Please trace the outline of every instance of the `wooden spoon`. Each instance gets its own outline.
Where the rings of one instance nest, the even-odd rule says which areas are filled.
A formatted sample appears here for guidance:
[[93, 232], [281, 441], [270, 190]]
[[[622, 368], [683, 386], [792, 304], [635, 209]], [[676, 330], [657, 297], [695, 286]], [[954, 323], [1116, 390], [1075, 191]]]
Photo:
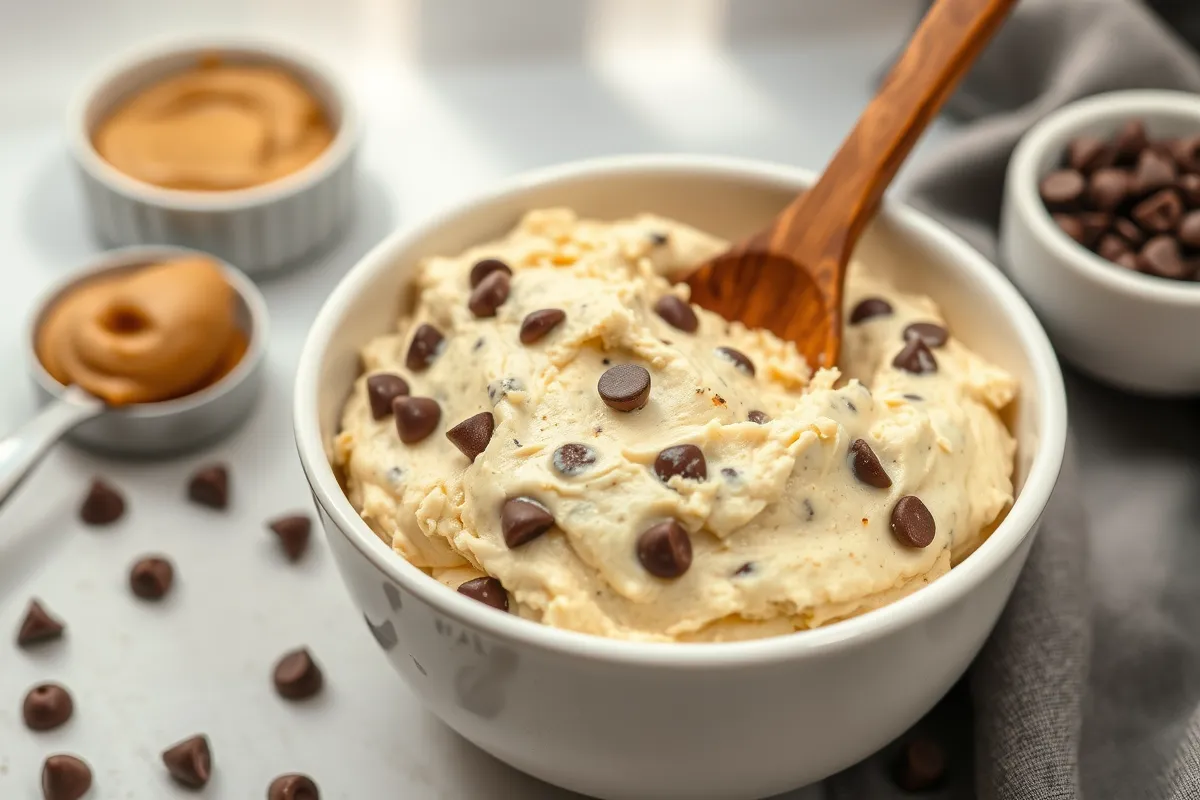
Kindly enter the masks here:
[[857, 241], [902, 162], [1017, 0], [937, 0], [927, 13], [900, 59], [816, 184], [787, 206], [768, 227], [701, 266], [684, 280], [691, 288], [691, 301], [730, 320], [737, 320], [752, 328], [765, 328], [797, 345], [811, 367], [837, 364], [842, 330], [842, 297], [847, 263]]

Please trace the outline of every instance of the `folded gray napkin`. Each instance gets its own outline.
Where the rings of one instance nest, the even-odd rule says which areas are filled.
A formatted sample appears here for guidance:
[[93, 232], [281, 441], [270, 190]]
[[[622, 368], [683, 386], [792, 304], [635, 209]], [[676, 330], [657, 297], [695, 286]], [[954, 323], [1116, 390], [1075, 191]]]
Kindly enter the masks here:
[[[926, 735], [946, 747], [948, 768], [942, 787], [923, 796], [934, 798], [1116, 798], [1200, 798], [1200, 527], [1197, 522], [1197, 403], [1130, 399], [1068, 372], [1072, 438], [1063, 472], [1028, 562], [1007, 609], [968, 676], [911, 734], [872, 758], [828, 780], [823, 790], [831, 800], [910, 797], [889, 779], [905, 740]], [[947, 109], [965, 123], [960, 134], [909, 173], [909, 200], [954, 228], [994, 260], [1005, 167], [1018, 138], [1038, 119], [1065, 103], [1099, 92], [1139, 87], [1200, 91], [1200, 0], [1162, 0], [1146, 5], [1131, 0], [1024, 0], [980, 59]]]

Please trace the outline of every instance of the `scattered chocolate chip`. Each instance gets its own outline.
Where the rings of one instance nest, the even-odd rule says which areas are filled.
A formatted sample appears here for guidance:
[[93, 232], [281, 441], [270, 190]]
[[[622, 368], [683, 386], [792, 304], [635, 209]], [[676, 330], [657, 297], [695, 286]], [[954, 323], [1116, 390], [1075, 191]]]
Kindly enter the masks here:
[[849, 319], [850, 325], [856, 325], [875, 317], [893, 314], [893, 308], [889, 302], [881, 298], [871, 297], [861, 301], [852, 309]]
[[35, 731], [45, 731], [54, 729], [64, 724], [71, 718], [74, 709], [72, 697], [63, 686], [53, 683], [45, 683], [33, 687], [25, 696], [22, 709], [24, 721], [28, 728]]
[[1051, 215], [1053, 220], [1061, 230], [1078, 243], [1084, 244], [1084, 231], [1082, 223], [1078, 216], [1072, 214], [1062, 213], [1055, 213]]
[[1108, 232], [1113, 223], [1113, 216], [1106, 212], [1090, 212], [1081, 212], [1078, 216], [1081, 226], [1084, 245], [1089, 247], [1098, 240], [1100, 236]]
[[893, 360], [892, 365], [897, 368], [916, 375], [932, 373], [937, 372], [937, 362], [932, 353], [922, 339], [917, 337], [908, 338], [903, 347]]
[[1200, 171], [1200, 136], [1195, 135], [1174, 140], [1170, 144], [1171, 153], [1180, 170], [1192, 173]]
[[537, 342], [565, 320], [566, 316], [565, 311], [555, 308], [538, 310], [530, 313], [524, 318], [519, 331], [519, 339], [522, 344], [529, 345]]
[[483, 348], [485, 344], [485, 339], [479, 336], [473, 346], [473, 351], [477, 352]]
[[1120, 236], [1130, 247], [1138, 247], [1144, 242], [1146, 237], [1144, 232], [1133, 221], [1123, 217], [1119, 217], [1114, 221], [1113, 228], [1116, 234]]
[[43, 796], [47, 800], [78, 800], [88, 792], [92, 785], [93, 780], [91, 768], [80, 758], [67, 754], [57, 754], [49, 756], [44, 762], [41, 779]]
[[273, 681], [277, 692], [281, 697], [291, 700], [301, 700], [309, 698], [318, 693], [323, 687], [323, 674], [306, 647], [286, 653], [276, 664], [273, 673]]
[[187, 491], [188, 498], [195, 503], [220, 510], [227, 508], [229, 499], [228, 467], [223, 464], [214, 464], [202, 468], [196, 471], [189, 480]]
[[1134, 207], [1131, 213], [1133, 220], [1144, 230], [1154, 233], [1168, 233], [1176, 228], [1184, 211], [1183, 203], [1173, 189], [1168, 188], [1157, 192]]
[[673, 295], [664, 295], [654, 305], [654, 311], [671, 326], [687, 333], [694, 333], [698, 328], [699, 322], [695, 313], [688, 303]]
[[494, 407], [511, 392], [521, 392], [525, 390], [524, 384], [520, 379], [513, 377], [506, 377], [490, 383], [487, 388], [489, 400]]
[[847, 398], [843, 398], [845, 404], [851, 413], [857, 413], [857, 407], [852, 401]]
[[1178, 241], [1171, 236], [1161, 235], [1150, 239], [1143, 247], [1138, 257], [1138, 266], [1140, 270], [1159, 277], [1171, 279], [1184, 279], [1190, 275], [1190, 271], [1181, 254]]
[[1091, 136], [1081, 136], [1070, 141], [1067, 150], [1067, 162], [1070, 168], [1081, 172], [1088, 173], [1097, 168], [1110, 165], [1114, 157], [1114, 152], [1104, 141], [1097, 137]]
[[891, 530], [901, 544], [911, 547], [924, 548], [933, 542], [935, 531], [935, 521], [928, 509], [918, 497], [907, 495], [899, 499], [893, 508], [890, 521]]
[[494, 271], [489, 274], [473, 289], [468, 301], [468, 306], [474, 316], [480, 318], [496, 317], [497, 309], [508, 299], [510, 292], [510, 275], [502, 271]]
[[1114, 261], [1129, 252], [1129, 247], [1126, 241], [1121, 237], [1111, 234], [1102, 237], [1095, 251], [1103, 258]]
[[1088, 183], [1085, 200], [1095, 209], [1105, 212], [1113, 212], [1121, 205], [1129, 194], [1131, 183], [1131, 176], [1127, 171], [1113, 168], [1104, 168], [1096, 171], [1091, 177]]
[[948, 341], [949, 335], [947, 330], [942, 326], [934, 323], [924, 322], [917, 322], [909, 325], [903, 330], [903, 337], [906, 341], [912, 338], [918, 338], [930, 348], [937, 348], [942, 346]]
[[1072, 169], [1065, 169], [1052, 172], [1045, 176], [1039, 183], [1039, 193], [1044, 203], [1049, 207], [1060, 210], [1069, 210], [1075, 206], [1083, 194], [1085, 187], [1085, 181], [1083, 175]]
[[690, 538], [686, 530], [678, 521], [672, 519], [655, 524], [641, 533], [638, 538], [636, 548], [638, 558], [643, 567], [653, 575], [662, 578], [676, 578], [684, 574], [691, 565], [693, 555]]
[[396, 397], [408, 395], [410, 390], [408, 383], [398, 375], [387, 373], [379, 373], [368, 377], [366, 383], [367, 395], [373, 419], [380, 420], [392, 414], [392, 403]]
[[1200, 248], [1200, 210], [1190, 212], [1183, 217], [1179, 225], [1178, 232], [1179, 241], [1186, 246], [1193, 248]]
[[804, 498], [803, 505], [805, 512], [806, 520], [810, 521], [814, 519], [815, 515], [815, 510], [810, 499]]
[[1177, 187], [1181, 193], [1182, 197], [1189, 207], [1194, 208], [1200, 207], [1200, 175], [1189, 173], [1180, 176], [1177, 181]]
[[534, 540], [550, 529], [555, 523], [554, 517], [548, 509], [536, 500], [528, 497], [514, 497], [506, 500], [501, 510], [501, 528], [508, 548], [515, 548]]
[[946, 770], [946, 758], [942, 747], [932, 740], [924, 737], [919, 737], [906, 742], [903, 746], [893, 770], [893, 778], [898, 787], [906, 792], [921, 792], [933, 790], [940, 786], [944, 778]]
[[201, 734], [191, 737], [175, 744], [163, 751], [161, 755], [162, 760], [172, 778], [180, 784], [193, 788], [203, 788], [211, 778], [212, 762], [211, 751], [207, 737]]
[[761, 425], [770, 421], [770, 417], [766, 413], [759, 410], [750, 410], [747, 415], [748, 420], [754, 423]]
[[124, 514], [125, 504], [122, 494], [114, 487], [102, 479], [94, 478], [88, 492], [79, 510], [79, 515], [84, 523], [95, 526], [111, 524], [117, 520]]
[[492, 576], [476, 578], [465, 582], [458, 587], [457, 591], [466, 596], [502, 611], [508, 611], [509, 605], [508, 595], [500, 581]]
[[441, 409], [437, 402], [431, 398], [403, 396], [395, 399], [393, 403], [393, 412], [399, 437], [402, 442], [409, 444], [420, 442], [429, 436], [438, 425], [441, 415]]
[[655, 246], [663, 246], [669, 242], [669, 234], [662, 232], [650, 232], [648, 235], [649, 241]]
[[492, 258], [488, 258], [479, 261], [474, 264], [469, 275], [469, 282], [472, 289], [478, 287], [484, 279], [491, 275], [499, 272], [508, 276], [512, 276], [512, 270], [506, 263], [498, 259]]
[[442, 351], [445, 340], [441, 332], [430, 324], [425, 323], [419, 326], [416, 330], [406, 355], [406, 365], [408, 369], [417, 372], [426, 370]]
[[598, 391], [605, 404], [616, 411], [629, 412], [641, 409], [648, 402], [651, 386], [651, 378], [649, 373], [643, 366], [632, 364], [621, 364], [609, 368], [601, 376], [597, 385]]
[[1148, 146], [1149, 142], [1143, 123], [1139, 120], [1129, 120], [1114, 135], [1113, 143], [1116, 157], [1124, 163], [1131, 164], [1135, 162], [1139, 154]]
[[659, 453], [655, 460], [653, 469], [658, 478], [665, 483], [671, 478], [677, 476], [687, 480], [704, 481], [707, 477], [707, 468], [705, 456], [700, 448], [692, 444], [683, 444], [666, 448]]
[[1177, 173], [1174, 163], [1167, 157], [1151, 149], [1146, 149], [1140, 154], [1133, 176], [1133, 191], [1139, 195], [1146, 195], [1163, 188], [1171, 186], [1177, 178]]
[[924, 400], [924, 399], [921, 395], [908, 393], [902, 395], [904, 398], [914, 402], [920, 402]]
[[715, 352], [720, 356], [731, 362], [736, 367], [751, 376], [755, 376], [756, 370], [753, 361], [743, 353], [733, 348], [723, 346], [716, 348]]
[[883, 489], [891, 487], [892, 482], [869, 443], [860, 438], [855, 440], [850, 446], [851, 462], [853, 472], [858, 480], [872, 487]]
[[468, 418], [446, 431], [447, 438], [472, 462], [486, 449], [493, 435], [495, 423], [493, 414], [489, 412], [482, 412]]
[[552, 463], [556, 470], [564, 475], [573, 477], [583, 473], [593, 465], [597, 459], [596, 451], [587, 445], [575, 443], [568, 443], [557, 448], [552, 455]]
[[129, 581], [131, 590], [137, 597], [147, 600], [159, 600], [169, 592], [173, 584], [174, 571], [171, 563], [164, 558], [153, 556], [143, 558], [134, 563], [130, 572]]
[[305, 775], [299, 774], [286, 774], [275, 778], [270, 785], [268, 792], [268, 800], [320, 800], [318, 787], [312, 779]]
[[754, 566], [753, 562], [745, 562], [736, 569], [733, 574], [738, 577], [750, 574], [754, 571]]
[[729, 467], [723, 467], [721, 470], [721, 475], [728, 481], [733, 482], [740, 479], [740, 474], [735, 468]]
[[293, 514], [279, 517], [268, 522], [268, 527], [276, 536], [280, 545], [290, 561], [294, 562], [299, 560], [306, 552], [311, 532], [311, 518], [305, 514]]
[[1140, 271], [1138, 257], [1132, 251], [1128, 251], [1111, 260], [1116, 264], [1132, 271]]
[[37, 600], [31, 600], [23, 620], [18, 631], [16, 641], [18, 646], [24, 647], [60, 638], [64, 630], [64, 625], [49, 614]]

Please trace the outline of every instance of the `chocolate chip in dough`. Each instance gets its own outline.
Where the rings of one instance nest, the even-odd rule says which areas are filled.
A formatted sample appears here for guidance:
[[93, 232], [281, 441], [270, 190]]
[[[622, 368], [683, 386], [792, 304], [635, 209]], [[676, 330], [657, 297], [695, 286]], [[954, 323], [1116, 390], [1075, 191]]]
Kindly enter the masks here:
[[305, 514], [292, 514], [279, 517], [268, 522], [268, 528], [275, 534], [282, 549], [290, 561], [296, 562], [303, 556], [307, 549], [310, 537], [312, 523], [310, 517]]
[[945, 327], [935, 323], [925, 322], [918, 322], [908, 325], [903, 332], [903, 337], [906, 341], [913, 338], [919, 338], [927, 347], [934, 348], [942, 347], [948, 340], [949, 334]]
[[859, 481], [873, 487], [883, 489], [889, 488], [893, 483], [868, 442], [861, 438], [855, 440], [849, 448], [853, 472]]
[[84, 523], [94, 526], [108, 525], [119, 519], [125, 511], [125, 502], [121, 493], [114, 487], [102, 479], [94, 478], [88, 492], [79, 509], [79, 516]]
[[1113, 142], [1116, 158], [1123, 163], [1134, 164], [1141, 152], [1148, 146], [1149, 142], [1143, 122], [1139, 120], [1129, 120], [1120, 127], [1113, 138]]
[[1200, 208], [1200, 175], [1190, 173], [1179, 176], [1176, 185], [1179, 190], [1184, 201], [1191, 209]]
[[1081, 136], [1069, 141], [1067, 148], [1067, 163], [1070, 168], [1083, 173], [1089, 173], [1097, 168], [1107, 166], [1112, 163], [1114, 156], [1112, 148], [1100, 138], [1092, 136]]
[[209, 782], [212, 770], [212, 759], [210, 746], [206, 735], [198, 734], [173, 745], [162, 752], [161, 757], [164, 764], [172, 778], [182, 785], [193, 788], [202, 788]]
[[1064, 169], [1052, 172], [1045, 176], [1039, 183], [1039, 193], [1044, 203], [1049, 207], [1056, 210], [1070, 210], [1075, 207], [1082, 196], [1086, 185], [1083, 175], [1072, 169]]
[[894, 358], [892, 363], [895, 368], [917, 375], [937, 372], [937, 363], [935, 357], [921, 338], [914, 337], [908, 339], [902, 349]]
[[1084, 231], [1082, 223], [1077, 215], [1062, 213], [1055, 213], [1051, 215], [1053, 220], [1060, 229], [1069, 237], [1078, 243], [1084, 244]]
[[202, 468], [195, 472], [189, 480], [187, 492], [189, 499], [195, 503], [219, 510], [227, 508], [229, 500], [229, 478], [227, 465], [222, 464], [214, 464]]
[[309, 698], [318, 693], [323, 687], [323, 675], [319, 667], [306, 648], [300, 648], [283, 655], [275, 666], [273, 672], [273, 682], [278, 695], [289, 700], [301, 700]]
[[933, 740], [925, 737], [918, 737], [910, 740], [903, 745], [893, 771], [893, 778], [898, 787], [906, 792], [923, 792], [938, 788], [944, 779], [946, 771], [946, 757], [943, 748]]
[[170, 590], [173, 584], [173, 578], [174, 572], [172, 564], [164, 558], [155, 556], [139, 559], [131, 568], [129, 580], [131, 590], [137, 597], [147, 600], [158, 600], [164, 597]]
[[25, 696], [22, 709], [24, 722], [31, 731], [47, 731], [57, 728], [65, 723], [71, 718], [74, 709], [72, 697], [63, 686], [53, 683], [45, 683], [33, 687]]
[[659, 453], [654, 462], [654, 472], [661, 481], [665, 483], [671, 478], [677, 476], [687, 480], [704, 481], [707, 477], [707, 469], [706, 460], [702, 450], [698, 446], [691, 444], [683, 444], [666, 448]]
[[415, 372], [425, 371], [441, 353], [445, 341], [444, 337], [438, 329], [427, 323], [419, 325], [414, 334], [405, 358], [406, 367]]
[[1190, 212], [1182, 218], [1178, 230], [1178, 237], [1180, 242], [1185, 246], [1196, 249], [1200, 249], [1200, 210]]
[[747, 415], [748, 420], [756, 424], [762, 425], [770, 421], [770, 417], [766, 413], [759, 410], [750, 410]]
[[849, 324], [857, 325], [870, 319], [876, 317], [889, 315], [893, 313], [893, 308], [889, 302], [881, 298], [871, 297], [858, 302], [852, 310], [849, 317]]
[[410, 391], [407, 381], [398, 375], [387, 373], [378, 373], [368, 377], [366, 383], [367, 395], [373, 419], [378, 420], [383, 419], [392, 414], [392, 403], [396, 397], [408, 395]]
[[1179, 223], [1184, 211], [1183, 203], [1173, 189], [1162, 189], [1144, 200], [1133, 208], [1131, 214], [1132, 218], [1143, 230], [1153, 233], [1167, 233], [1174, 230]]
[[745, 562], [736, 569], [733, 574], [735, 577], [739, 577], [751, 574], [754, 570], [754, 562]]
[[393, 412], [399, 437], [403, 443], [412, 444], [422, 441], [430, 435], [438, 425], [441, 417], [441, 409], [437, 402], [431, 398], [403, 396], [395, 399], [393, 403]]
[[84, 796], [92, 786], [93, 778], [91, 769], [81, 758], [67, 754], [57, 754], [49, 756], [44, 762], [41, 779], [43, 796], [47, 800], [78, 800]]
[[474, 316], [478, 318], [487, 318], [496, 316], [497, 310], [510, 297], [511, 279], [509, 274], [501, 271], [494, 271], [488, 275], [473, 289], [468, 301], [468, 307]]
[[554, 517], [548, 509], [536, 500], [528, 497], [514, 497], [506, 500], [501, 511], [501, 528], [508, 548], [515, 548], [534, 540], [550, 529], [555, 523]]
[[1177, 179], [1177, 173], [1175, 165], [1169, 158], [1151, 149], [1146, 149], [1140, 155], [1133, 176], [1133, 191], [1139, 195], [1147, 195], [1160, 189], [1171, 186]]
[[676, 578], [686, 573], [692, 562], [693, 554], [690, 538], [686, 530], [678, 521], [671, 519], [654, 525], [642, 532], [637, 539], [636, 550], [639, 561], [648, 572], [660, 578]]
[[648, 234], [647, 235], [652, 245], [657, 246], [663, 246], [669, 242], [669, 234], [665, 232], [659, 232], [655, 231]]
[[488, 576], [472, 579], [461, 584], [457, 589], [459, 593], [492, 607], [502, 611], [508, 611], [509, 605], [508, 595], [500, 581], [493, 577]]
[[1170, 143], [1170, 149], [1173, 157], [1180, 170], [1191, 173], [1200, 171], [1200, 136], [1195, 135], [1178, 139]]
[[23, 620], [18, 631], [16, 641], [18, 646], [25, 648], [37, 644], [61, 638], [65, 625], [50, 615], [37, 600], [31, 600]]
[[499, 272], [509, 276], [512, 276], [512, 270], [506, 263], [498, 259], [492, 258], [486, 258], [475, 263], [470, 271], [469, 282], [472, 289], [478, 287], [484, 279], [491, 275]]
[[551, 461], [556, 470], [565, 476], [572, 477], [578, 476], [589, 469], [597, 461], [597, 455], [594, 449], [586, 445], [577, 443], [567, 443], [557, 448], [552, 455]]
[[1130, 191], [1132, 177], [1127, 171], [1113, 168], [1098, 169], [1090, 178], [1087, 185], [1085, 201], [1093, 208], [1102, 212], [1113, 212], [1124, 202]]
[[552, 308], [538, 310], [530, 313], [524, 318], [519, 331], [519, 339], [522, 344], [530, 345], [542, 339], [552, 330], [565, 320], [567, 314], [561, 309]]
[[1138, 257], [1138, 267], [1142, 271], [1159, 277], [1178, 280], [1186, 278], [1191, 274], [1189, 267], [1182, 257], [1178, 241], [1171, 236], [1161, 235], [1149, 240], [1143, 247]]
[[268, 790], [267, 800], [320, 800], [318, 787], [312, 779], [305, 775], [299, 774], [286, 774], [278, 777], [273, 780]]
[[688, 303], [673, 295], [664, 295], [654, 305], [654, 312], [673, 327], [687, 333], [694, 333], [698, 328], [698, 318]]
[[601, 376], [597, 385], [598, 392], [606, 405], [617, 411], [630, 412], [640, 409], [648, 402], [651, 386], [651, 378], [649, 373], [643, 366], [632, 364], [621, 364], [609, 368]]
[[492, 437], [494, 430], [494, 415], [490, 412], [482, 412], [468, 418], [446, 431], [447, 438], [472, 462], [486, 449]]
[[1124, 217], [1118, 217], [1113, 224], [1113, 231], [1132, 248], [1138, 247], [1145, 242], [1146, 236], [1144, 232], [1131, 220]]
[[933, 542], [935, 531], [935, 521], [925, 504], [917, 497], [909, 495], [900, 498], [893, 508], [890, 521], [891, 530], [900, 543], [909, 547], [924, 548]]
[[736, 367], [748, 375], [753, 377], [756, 373], [756, 369], [752, 360], [742, 352], [730, 347], [723, 346], [715, 348], [715, 352], [721, 357], [729, 361]]

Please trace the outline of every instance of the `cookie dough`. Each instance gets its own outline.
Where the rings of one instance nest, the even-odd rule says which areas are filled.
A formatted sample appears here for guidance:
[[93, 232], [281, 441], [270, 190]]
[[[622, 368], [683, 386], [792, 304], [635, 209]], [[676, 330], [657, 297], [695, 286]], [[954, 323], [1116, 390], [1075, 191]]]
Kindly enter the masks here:
[[976, 548], [1011, 503], [1014, 441], [998, 414], [1018, 391], [1015, 380], [956, 341], [931, 299], [899, 292], [860, 262], [850, 266], [842, 367], [811, 372], [792, 345], [685, 303], [687, 289], [668, 280], [727, 247], [726, 241], [651, 214], [613, 223], [581, 219], [567, 209], [530, 211], [510, 234], [454, 257], [429, 258], [419, 269], [415, 309], [400, 320], [397, 332], [371, 341], [361, 352], [365, 370], [347, 404], [334, 452], [352, 502], [372, 529], [400, 555], [452, 588], [489, 576], [506, 590], [509, 611], [553, 626], [610, 637], [665, 641], [729, 640], [787, 633], [839, 620], [894, 601], [939, 577]]

